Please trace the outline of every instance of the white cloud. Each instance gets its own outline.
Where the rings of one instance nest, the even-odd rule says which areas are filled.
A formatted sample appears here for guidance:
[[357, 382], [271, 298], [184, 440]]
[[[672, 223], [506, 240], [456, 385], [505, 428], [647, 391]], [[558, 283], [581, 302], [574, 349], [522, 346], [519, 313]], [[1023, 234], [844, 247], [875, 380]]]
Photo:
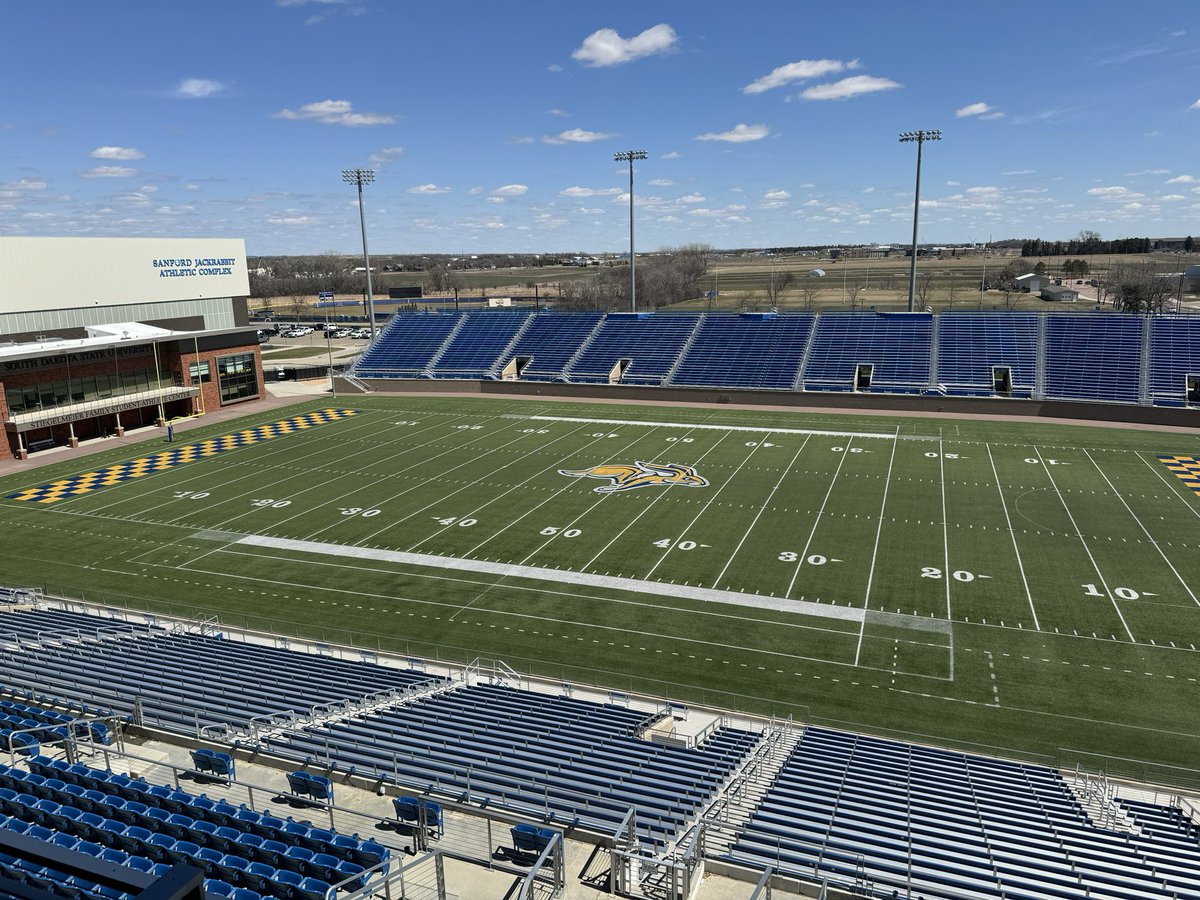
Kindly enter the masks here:
[[1002, 175], [1007, 176], [1020, 176], [1032, 174], [1035, 174], [1036, 170], [1030, 169], [1021, 169], [1017, 170], [1010, 170], [1001, 172]]
[[1132, 172], [1125, 174], [1129, 177], [1133, 177], [1149, 175], [1156, 175], [1169, 174], [1170, 170], [1163, 168], [1159, 168], [1157, 169], [1145, 169]]
[[380, 149], [368, 157], [368, 161], [374, 165], [380, 167], [400, 157], [404, 152], [404, 146], [394, 146]]
[[529, 189], [527, 185], [523, 184], [508, 184], [497, 188], [492, 191], [493, 196], [506, 197], [515, 197], [525, 195]]
[[697, 193], [692, 193], [679, 198], [679, 202], [687, 204], [691, 204], [703, 202], [706, 198], [704, 196]]
[[7, 191], [40, 191], [47, 189], [47, 182], [41, 179], [36, 179], [22, 178], [17, 180], [0, 185], [0, 190]]
[[677, 151], [670, 151], [660, 156], [661, 159], [665, 159], [670, 160], [681, 158], [682, 154]]
[[188, 191], [199, 191], [202, 189], [200, 185], [196, 183], [188, 183], [184, 185], [184, 189]]
[[1133, 199], [1142, 197], [1143, 195], [1138, 193], [1129, 191], [1125, 186], [1105, 186], [1088, 189], [1086, 193], [1089, 195], [1113, 199]]
[[570, 117], [570, 113], [564, 110], [557, 108], [546, 110], [546, 114], [558, 117]]
[[309, 224], [314, 221], [311, 217], [301, 215], [299, 216], [286, 216], [268, 217], [267, 222], [273, 224], [293, 226]]
[[1188, 108], [1191, 110], [1200, 110], [1200, 99], [1199, 99]]
[[215, 96], [225, 91], [229, 85], [222, 82], [210, 79], [192, 78], [187, 78], [182, 80], [173, 92], [173, 96], [184, 99], [201, 99]]
[[861, 193], [867, 194], [872, 193], [876, 190], [874, 186], [870, 186], [863, 189]]
[[975, 186], [967, 189], [965, 193], [975, 195], [987, 195], [999, 193], [1000, 189], [995, 186]]
[[762, 206], [765, 208], [780, 208], [786, 205], [788, 200], [790, 200], [792, 195], [787, 191], [783, 189], [774, 189], [764, 193], [762, 200]]
[[847, 69], [859, 69], [859, 63], [856, 59], [848, 62], [830, 59], [809, 60], [805, 59], [777, 67], [768, 74], [743, 87], [742, 92], [746, 94], [757, 94], [798, 81], [839, 73]]
[[835, 100], [848, 99], [860, 95], [901, 88], [901, 84], [890, 79], [874, 76], [860, 75], [850, 77], [831, 83], [813, 86], [801, 92], [800, 97], [806, 100]]
[[1169, 184], [1186, 184], [1195, 183], [1197, 179], [1193, 176], [1185, 174], [1169, 179], [1164, 183]]
[[563, 71], [562, 66], [557, 64], [552, 64], [548, 66], [547, 65], [546, 70], [553, 73], [559, 73]]
[[431, 183], [427, 183], [408, 188], [407, 192], [412, 194], [427, 195], [435, 195], [448, 193], [452, 191], [452, 188], [445, 186], [441, 186]]
[[976, 102], [962, 107], [954, 111], [957, 118], [972, 117], [976, 116], [987, 119], [998, 118], [1003, 117], [1004, 114], [1000, 112], [985, 102]]
[[678, 36], [670, 25], [663, 23], [654, 26], [628, 39], [623, 38], [613, 29], [600, 29], [588, 36], [572, 54], [572, 58], [590, 67], [603, 67], [626, 63], [651, 55], [667, 52], [678, 44]]
[[616, 136], [616, 134], [584, 130], [580, 128], [574, 128], [560, 133], [554, 136], [544, 136], [542, 139], [544, 143], [551, 144], [576, 143], [587, 143], [609, 139]]
[[139, 173], [133, 168], [117, 166], [98, 166], [90, 170], [80, 173], [81, 177], [90, 178], [120, 178], [131, 177]]
[[623, 193], [620, 188], [609, 188], [601, 189], [587, 188], [579, 186], [572, 186], [559, 192], [561, 196], [580, 198], [598, 196], [615, 195]]
[[677, 182], [671, 179], [665, 178], [658, 178], [647, 181], [649, 185], [661, 187], [670, 186], [677, 184]]
[[387, 114], [354, 112], [351, 101], [329, 99], [303, 105], [297, 110], [285, 108], [274, 114], [275, 118], [291, 120], [306, 120], [352, 127], [371, 126], [395, 123], [395, 117]]
[[769, 135], [770, 131], [769, 127], [764, 124], [747, 125], [739, 122], [732, 130], [718, 133], [710, 132], [696, 136], [693, 140], [704, 141], [717, 141], [737, 143], [761, 140]]
[[1169, 194], [1159, 197], [1160, 201], [1167, 202], [1173, 202], [1187, 199], [1184, 195], [1176, 194]]
[[580, 207], [579, 212], [586, 215], [601, 215], [605, 214], [605, 210], [601, 208], [596, 208]]
[[486, 189], [482, 186], [475, 186], [470, 188], [467, 193], [472, 196], [482, 194]]
[[121, 160], [139, 160], [144, 158], [144, 153], [134, 148], [121, 147], [115, 146], [99, 146], [88, 155], [92, 158], [98, 159]]

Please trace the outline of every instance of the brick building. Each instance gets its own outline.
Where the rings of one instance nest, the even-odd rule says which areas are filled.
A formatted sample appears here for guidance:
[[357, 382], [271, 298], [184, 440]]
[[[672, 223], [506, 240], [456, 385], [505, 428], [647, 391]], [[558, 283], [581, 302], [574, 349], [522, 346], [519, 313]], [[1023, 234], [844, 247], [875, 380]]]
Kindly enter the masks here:
[[256, 331], [248, 326], [245, 251], [241, 240], [184, 239], [0, 238], [0, 415], [10, 452], [19, 457], [53, 446], [77, 446], [80, 441], [152, 425], [262, 398], [265, 391]]

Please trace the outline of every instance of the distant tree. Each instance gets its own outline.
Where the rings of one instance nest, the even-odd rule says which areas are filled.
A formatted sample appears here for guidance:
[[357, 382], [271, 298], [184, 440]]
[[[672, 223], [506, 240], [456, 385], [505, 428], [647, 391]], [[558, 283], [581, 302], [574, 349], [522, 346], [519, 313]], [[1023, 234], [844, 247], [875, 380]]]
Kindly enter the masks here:
[[796, 279], [795, 273], [790, 271], [779, 273], [772, 267], [766, 288], [767, 299], [771, 306], [775, 307], [779, 306], [779, 299], [783, 292], [793, 285]]
[[810, 276], [799, 281], [799, 291], [803, 308], [809, 311], [813, 310], [820, 292], [820, 279], [816, 277]]
[[1151, 267], [1142, 265], [1114, 266], [1105, 280], [1105, 289], [1111, 298], [1114, 309], [1131, 313], [1154, 314], [1161, 313], [1167, 309], [1174, 295], [1177, 280], [1160, 276]]
[[858, 302], [864, 289], [864, 285], [859, 282], [851, 283], [847, 288], [847, 297], [849, 301], [851, 310], [857, 309]]
[[1189, 253], [1193, 252], [1195, 247], [1193, 237], [1189, 234], [1185, 239], [1183, 247], [1184, 251]]
[[915, 289], [916, 299], [923, 307], [929, 305], [930, 293], [934, 276], [932, 270], [927, 269], [917, 274]]
[[1045, 263], [1040, 261], [1034, 266], [1034, 273], [1038, 275], [1042, 275], [1044, 276], [1047, 272], [1047, 267]]

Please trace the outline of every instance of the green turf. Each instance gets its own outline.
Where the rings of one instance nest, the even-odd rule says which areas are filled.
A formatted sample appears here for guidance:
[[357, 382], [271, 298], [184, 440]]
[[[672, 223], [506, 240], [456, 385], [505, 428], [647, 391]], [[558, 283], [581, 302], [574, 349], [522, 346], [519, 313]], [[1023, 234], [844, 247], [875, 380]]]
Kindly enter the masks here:
[[[1200, 728], [1200, 500], [1155, 459], [1156, 453], [1195, 453], [1194, 435], [1044, 424], [475, 399], [355, 397], [306, 405], [352, 407], [360, 415], [49, 505], [0, 500], [6, 539], [0, 582], [41, 585], [64, 594], [182, 613], [220, 615], [225, 622], [466, 661], [481, 655], [555, 677], [970, 746], [1003, 748], [1048, 761], [1098, 760], [1092, 753], [1159, 766], [1194, 766]], [[638, 461], [692, 465], [708, 485], [596, 493], [607, 482], [557, 472]], [[718, 589], [722, 602], [569, 582], [564, 571]], [[0, 495], [142, 454], [127, 448], [0, 479]], [[277, 411], [187, 433], [188, 441], [286, 417]], [[454, 559], [538, 567], [521, 577], [454, 566]], [[1182, 781], [1177, 771], [1109, 761], [1110, 769]], [[386, 552], [359, 559], [354, 547], [452, 558], [448, 568]], [[782, 610], [743, 604], [733, 593], [805, 602]], [[317, 542], [323, 546], [263, 546], [237, 541], [253, 535]]]

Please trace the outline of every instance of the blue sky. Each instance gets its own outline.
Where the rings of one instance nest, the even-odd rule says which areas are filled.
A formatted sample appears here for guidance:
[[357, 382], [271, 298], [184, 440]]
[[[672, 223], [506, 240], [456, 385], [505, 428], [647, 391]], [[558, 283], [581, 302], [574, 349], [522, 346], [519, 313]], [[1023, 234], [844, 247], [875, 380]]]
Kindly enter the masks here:
[[1147, 3], [957, 3], [645, 2], [318, 0], [207, 0], [203, 3], [66, 2], [4, 5], [5, 78], [0, 86], [0, 234], [244, 236], [250, 254], [355, 251], [359, 232], [353, 189], [341, 183], [340, 168], [369, 165], [378, 171], [365, 203], [373, 252], [619, 250], [627, 243], [627, 170], [611, 154], [630, 148], [649, 152], [635, 171], [639, 249], [695, 242], [730, 247], [907, 240], [910, 233], [915, 146], [896, 142], [901, 130], [942, 129], [943, 142], [925, 146], [921, 238], [937, 242], [1032, 236], [1067, 238], [1088, 227], [1106, 236], [1200, 234], [1200, 24], [1194, 0]]

